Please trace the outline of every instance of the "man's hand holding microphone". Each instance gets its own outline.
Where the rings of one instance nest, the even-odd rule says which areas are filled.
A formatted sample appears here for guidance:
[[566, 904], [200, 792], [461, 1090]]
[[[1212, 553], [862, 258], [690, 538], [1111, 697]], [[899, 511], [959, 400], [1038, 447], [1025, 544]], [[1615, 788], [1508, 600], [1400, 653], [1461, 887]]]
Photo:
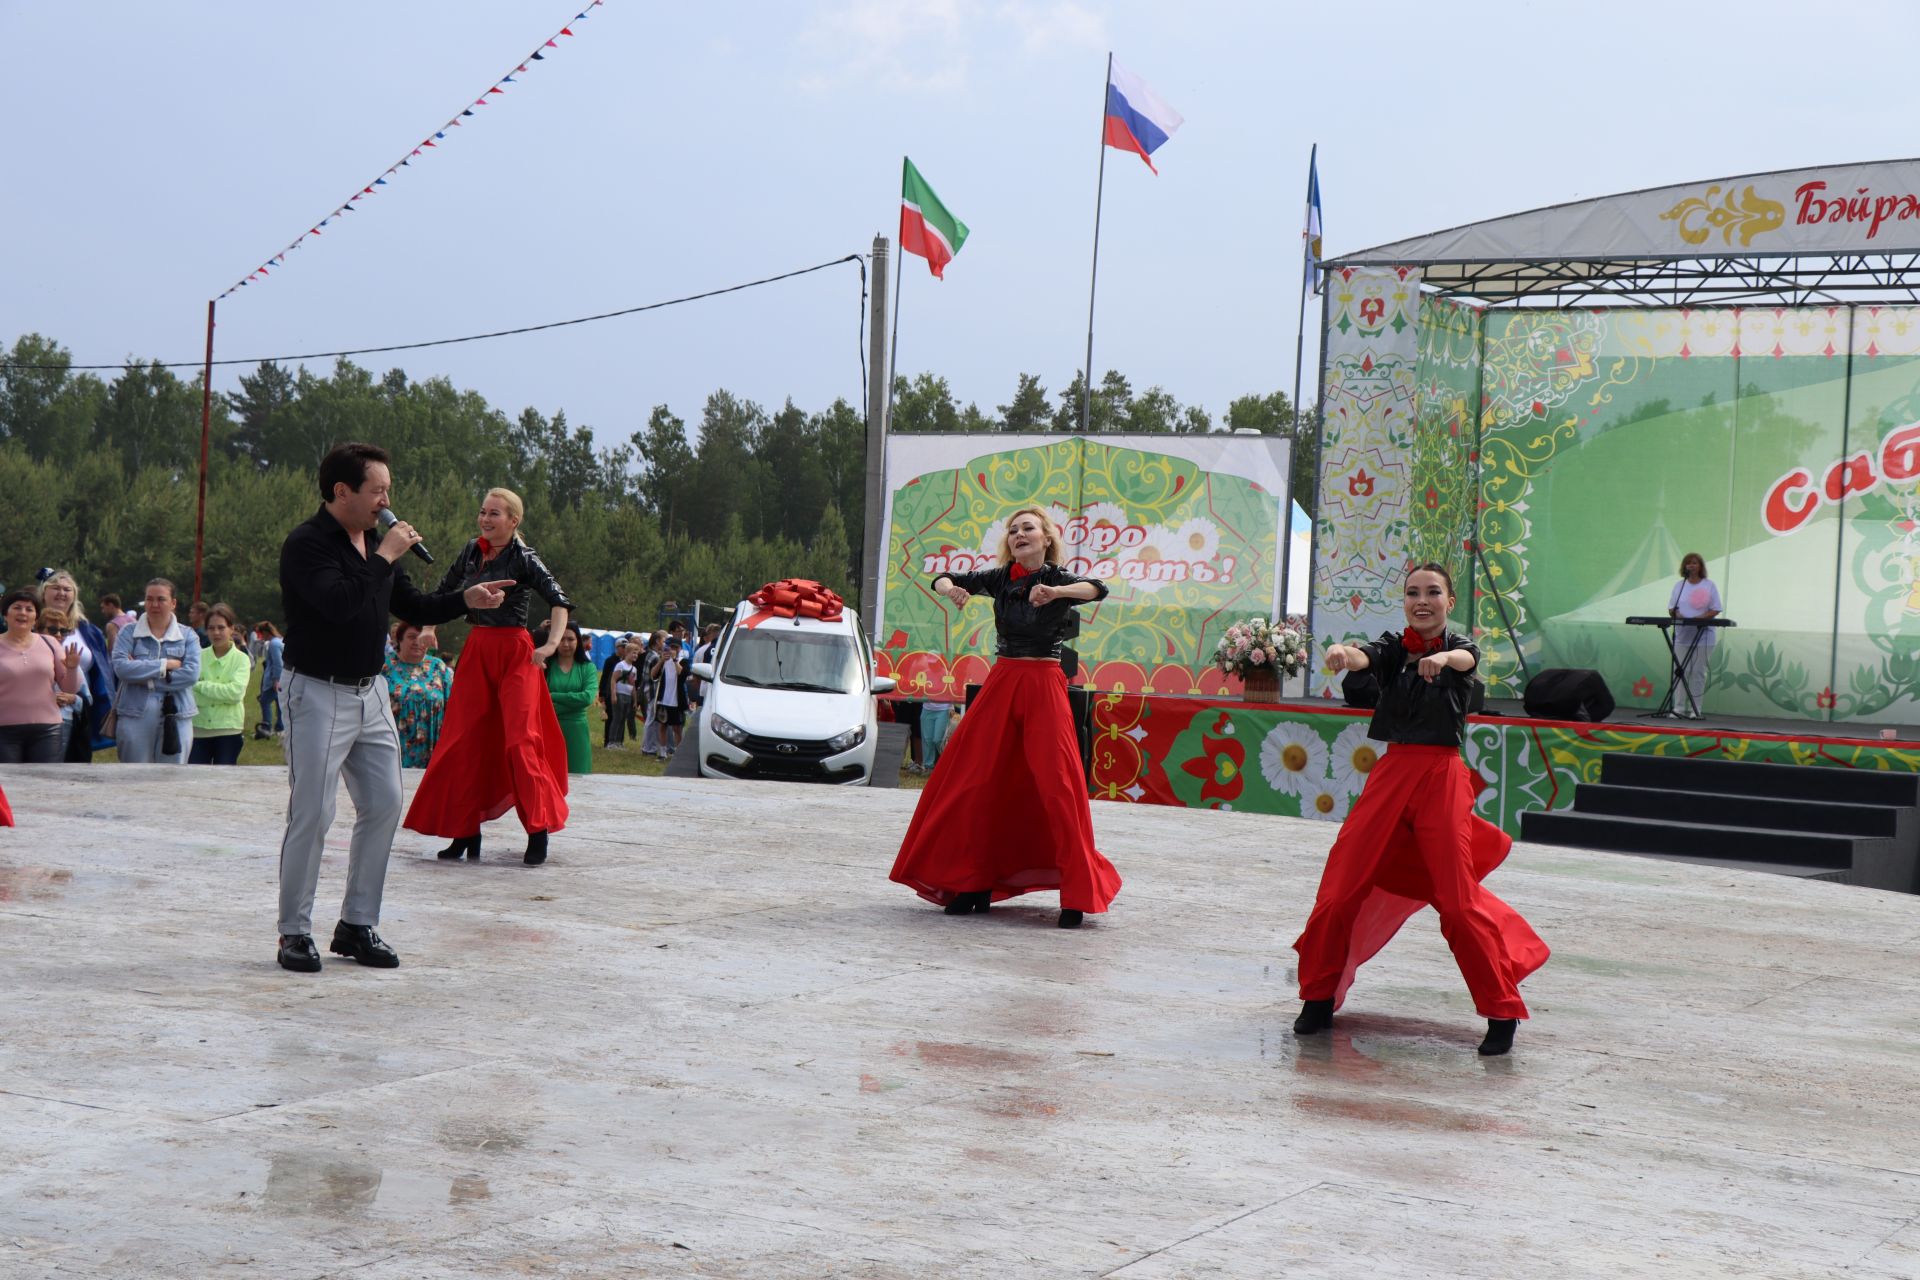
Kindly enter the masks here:
[[[422, 535], [411, 525], [395, 516], [389, 507], [381, 507], [376, 515], [383, 533], [375, 552], [392, 564], [410, 550], [427, 564], [434, 564], [434, 557], [424, 548]], [[466, 588], [463, 597], [468, 609], [484, 610], [498, 607], [504, 600], [507, 591], [517, 585], [514, 578], [477, 583]]]

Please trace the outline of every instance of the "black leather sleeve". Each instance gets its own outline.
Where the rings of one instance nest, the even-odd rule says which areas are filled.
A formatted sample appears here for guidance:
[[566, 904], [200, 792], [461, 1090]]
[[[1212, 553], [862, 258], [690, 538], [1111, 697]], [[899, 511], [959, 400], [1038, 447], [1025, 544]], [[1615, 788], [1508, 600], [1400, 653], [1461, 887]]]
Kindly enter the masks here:
[[575, 606], [537, 553], [530, 547], [522, 545], [521, 549], [524, 559], [524, 566], [519, 578], [521, 585], [529, 587], [540, 595], [548, 604], [550, 608], [564, 608], [573, 612]]

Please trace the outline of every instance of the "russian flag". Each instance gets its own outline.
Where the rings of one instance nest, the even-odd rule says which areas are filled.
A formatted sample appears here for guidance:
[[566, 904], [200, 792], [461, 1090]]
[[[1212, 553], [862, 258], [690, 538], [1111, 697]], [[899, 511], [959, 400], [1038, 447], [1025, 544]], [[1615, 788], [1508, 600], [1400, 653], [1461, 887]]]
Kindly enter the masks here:
[[1105, 145], [1138, 154], [1153, 172], [1158, 173], [1149, 156], [1183, 124], [1183, 117], [1138, 77], [1115, 61], [1110, 61], [1105, 127]]

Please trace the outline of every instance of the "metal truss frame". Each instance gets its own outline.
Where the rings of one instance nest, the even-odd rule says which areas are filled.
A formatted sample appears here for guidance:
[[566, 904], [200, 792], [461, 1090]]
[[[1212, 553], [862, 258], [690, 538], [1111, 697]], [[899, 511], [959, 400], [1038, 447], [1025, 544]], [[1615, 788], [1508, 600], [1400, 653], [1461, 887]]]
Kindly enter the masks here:
[[1920, 304], [1920, 250], [1873, 254], [1772, 255], [1647, 259], [1547, 259], [1523, 262], [1334, 260], [1325, 263], [1326, 270], [1365, 266], [1419, 267], [1424, 285], [1438, 294], [1493, 307], [1668, 306], [1731, 304], [1797, 306], [1873, 302]]

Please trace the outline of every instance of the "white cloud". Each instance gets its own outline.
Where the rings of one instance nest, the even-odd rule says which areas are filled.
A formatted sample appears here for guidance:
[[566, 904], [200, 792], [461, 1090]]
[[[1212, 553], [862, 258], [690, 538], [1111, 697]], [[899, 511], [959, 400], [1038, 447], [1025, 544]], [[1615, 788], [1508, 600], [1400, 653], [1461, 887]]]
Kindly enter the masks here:
[[799, 77], [800, 88], [825, 92], [855, 83], [891, 91], [954, 92], [966, 86], [967, 58], [963, 40], [969, 4], [964, 0], [921, 0], [917, 3], [902, 3], [898, 0], [847, 0], [823, 10], [800, 34], [799, 45], [810, 68]]
[[1007, 45], [1030, 57], [1061, 48], [1104, 51], [1108, 48], [1105, 16], [1078, 0], [842, 0], [821, 9], [798, 35], [805, 67], [798, 80], [801, 88], [818, 93], [858, 85], [898, 92], [955, 93], [968, 87], [969, 56], [978, 47], [990, 52]]
[[1022, 51], [1030, 55], [1045, 52], [1057, 46], [1104, 51], [1110, 48], [1104, 16], [1075, 0], [1008, 0], [998, 6], [996, 16], [1019, 33]]

